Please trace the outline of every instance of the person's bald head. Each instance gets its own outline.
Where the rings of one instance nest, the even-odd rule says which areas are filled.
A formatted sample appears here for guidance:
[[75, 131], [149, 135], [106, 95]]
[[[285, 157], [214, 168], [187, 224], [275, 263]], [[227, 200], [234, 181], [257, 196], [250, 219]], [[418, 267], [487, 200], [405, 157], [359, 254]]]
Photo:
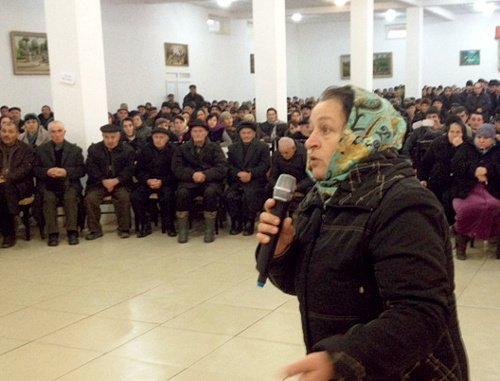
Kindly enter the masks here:
[[285, 160], [289, 160], [293, 157], [295, 153], [297, 148], [296, 147], [295, 142], [292, 138], [286, 137], [282, 137], [278, 142], [278, 150]]
[[66, 132], [64, 124], [60, 121], [53, 121], [49, 123], [48, 128], [51, 138], [55, 145], [56, 144], [62, 144], [64, 141], [65, 136], [65, 132]]

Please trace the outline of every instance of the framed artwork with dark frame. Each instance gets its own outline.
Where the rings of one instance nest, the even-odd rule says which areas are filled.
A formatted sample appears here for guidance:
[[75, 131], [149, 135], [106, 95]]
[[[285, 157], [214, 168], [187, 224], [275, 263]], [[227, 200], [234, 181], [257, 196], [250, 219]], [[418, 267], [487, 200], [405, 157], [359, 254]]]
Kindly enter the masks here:
[[254, 54], [252, 54], [254, 53], [250, 54], [250, 73], [253, 74], [255, 73], [255, 65]]
[[[373, 78], [387, 78], [393, 76], [393, 69], [392, 52], [384, 52], [380, 53], [373, 53]], [[346, 80], [350, 79], [351, 65], [350, 54], [340, 55], [340, 76], [341, 80]]]
[[189, 66], [189, 57], [188, 46], [187, 44], [169, 43], [164, 43], [165, 57], [165, 66], [182, 66], [186, 67]]
[[46, 33], [25, 32], [17, 31], [11, 31], [10, 35], [12, 55], [13, 69], [15, 75], [46, 75], [50, 74], [50, 69], [47, 37]]
[[480, 63], [480, 50], [461, 50], [460, 53], [459, 60], [460, 66], [479, 65]]
[[393, 67], [392, 52], [384, 52], [380, 53], [373, 53], [373, 78], [388, 78], [393, 76]]

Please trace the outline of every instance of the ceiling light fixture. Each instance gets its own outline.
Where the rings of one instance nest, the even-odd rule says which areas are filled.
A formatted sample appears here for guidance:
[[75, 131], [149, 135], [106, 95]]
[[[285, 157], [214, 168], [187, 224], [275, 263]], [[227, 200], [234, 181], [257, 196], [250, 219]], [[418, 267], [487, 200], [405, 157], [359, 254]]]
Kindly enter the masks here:
[[336, 6], [340, 7], [344, 6], [347, 2], [347, 0], [335, 0], [333, 1]]
[[224, 8], [228, 8], [231, 4], [233, 0], [218, 0], [217, 3], [220, 7]]
[[300, 22], [302, 20], [302, 16], [301, 13], [294, 13], [291, 17], [292, 21], [296, 22]]
[[396, 17], [396, 11], [393, 9], [388, 9], [385, 13], [385, 18], [387, 22], [393, 21]]

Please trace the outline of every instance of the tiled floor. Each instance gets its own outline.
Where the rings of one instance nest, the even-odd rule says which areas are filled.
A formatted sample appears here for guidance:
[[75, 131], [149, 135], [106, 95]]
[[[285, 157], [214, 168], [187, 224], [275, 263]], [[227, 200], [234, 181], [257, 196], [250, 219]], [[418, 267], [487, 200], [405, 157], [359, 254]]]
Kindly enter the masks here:
[[[58, 247], [52, 249], [37, 237], [28, 243], [20, 239], [14, 248], [0, 251], [0, 379], [7, 381], [27, 380], [96, 381], [164, 381], [248, 381], [282, 380], [279, 371], [286, 364], [303, 356], [304, 350], [296, 301], [268, 284], [262, 289], [256, 287], [256, 271], [254, 267], [255, 237], [230, 236], [223, 230], [213, 244], [203, 244], [201, 233], [195, 233], [184, 246], [157, 231], [153, 235], [143, 239], [131, 238], [124, 240], [118, 238], [110, 225], [104, 238], [91, 242], [82, 240], [80, 245], [70, 248], [64, 238]], [[493, 252], [478, 242], [475, 249], [469, 249], [469, 260], [456, 263], [456, 279], [460, 321], [469, 357], [472, 381], [500, 381], [500, 261], [494, 259]]]

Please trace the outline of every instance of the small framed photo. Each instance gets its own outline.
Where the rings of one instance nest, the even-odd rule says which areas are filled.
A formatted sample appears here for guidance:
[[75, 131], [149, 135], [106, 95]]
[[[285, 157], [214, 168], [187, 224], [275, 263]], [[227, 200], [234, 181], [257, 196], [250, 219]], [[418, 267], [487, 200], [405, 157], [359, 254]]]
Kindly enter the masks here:
[[165, 66], [182, 66], [186, 67], [189, 66], [189, 57], [188, 46], [187, 44], [169, 43], [164, 43], [165, 57]]
[[348, 54], [344, 55], [340, 55], [340, 66], [341, 76], [341, 80], [346, 80], [350, 79], [350, 56], [351, 55]]
[[253, 74], [255, 73], [255, 65], [254, 54], [252, 54], [254, 53], [250, 54], [250, 73]]
[[374, 53], [373, 58], [373, 78], [387, 78], [393, 76], [393, 67], [392, 52], [384, 52], [382, 53]]
[[460, 51], [460, 56], [459, 58], [460, 66], [479, 65], [480, 63], [480, 50], [464, 50]]
[[47, 36], [46, 33], [25, 32], [17, 31], [11, 31], [10, 35], [12, 54], [13, 69], [15, 75], [49, 75], [50, 71]]

